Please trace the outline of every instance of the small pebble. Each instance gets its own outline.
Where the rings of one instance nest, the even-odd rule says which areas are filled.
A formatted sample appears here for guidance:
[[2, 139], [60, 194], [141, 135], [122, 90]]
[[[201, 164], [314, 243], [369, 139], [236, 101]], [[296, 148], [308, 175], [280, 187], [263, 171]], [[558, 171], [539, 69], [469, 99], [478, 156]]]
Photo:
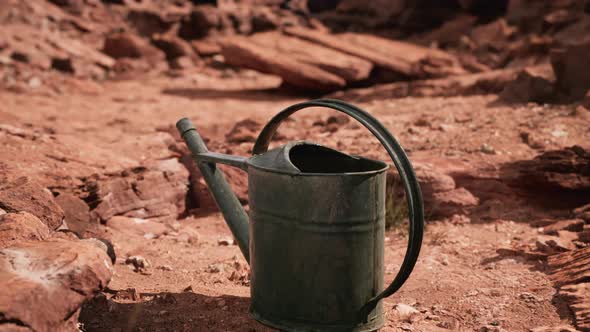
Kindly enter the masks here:
[[482, 152], [486, 154], [496, 154], [496, 153], [495, 149], [491, 146], [485, 143], [481, 145], [480, 150]]

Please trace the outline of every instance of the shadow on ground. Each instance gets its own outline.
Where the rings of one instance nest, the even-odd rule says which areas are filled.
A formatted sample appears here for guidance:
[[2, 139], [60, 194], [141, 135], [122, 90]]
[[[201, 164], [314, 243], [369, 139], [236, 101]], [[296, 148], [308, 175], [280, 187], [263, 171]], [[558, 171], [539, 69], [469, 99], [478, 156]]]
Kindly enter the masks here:
[[80, 314], [80, 321], [83, 325], [84, 331], [194, 331], [272, 331], [250, 318], [248, 314], [249, 298], [224, 295], [216, 297], [191, 292], [175, 293], [160, 293], [156, 294], [146, 293], [137, 294], [135, 298], [120, 298], [121, 290], [110, 299], [101, 294], [84, 306]]
[[199, 99], [209, 99], [222, 98], [246, 100], [257, 100], [279, 101], [284, 99], [288, 99], [305, 97], [309, 97], [309, 95], [301, 94], [282, 88], [258, 89], [232, 89], [225, 90], [221, 89], [179, 88], [162, 89], [162, 93], [175, 96], [182, 97], [194, 100]]

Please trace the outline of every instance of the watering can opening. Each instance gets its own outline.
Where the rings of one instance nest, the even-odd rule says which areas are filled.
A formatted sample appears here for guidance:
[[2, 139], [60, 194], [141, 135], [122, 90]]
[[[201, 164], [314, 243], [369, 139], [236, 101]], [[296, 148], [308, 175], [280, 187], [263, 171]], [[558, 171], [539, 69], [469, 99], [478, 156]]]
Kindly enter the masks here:
[[305, 173], [333, 174], [368, 173], [385, 171], [389, 167], [383, 162], [360, 157], [352, 156], [317, 144], [301, 143], [291, 147], [288, 152], [288, 156], [290, 161], [300, 172]]
[[350, 155], [341, 152], [312, 142], [302, 141], [293, 141], [284, 145], [254, 156], [247, 160], [247, 165], [270, 172], [304, 176], [340, 176], [345, 175], [349, 176], [356, 175], [368, 176], [383, 172], [388, 169], [388, 165], [381, 161]]

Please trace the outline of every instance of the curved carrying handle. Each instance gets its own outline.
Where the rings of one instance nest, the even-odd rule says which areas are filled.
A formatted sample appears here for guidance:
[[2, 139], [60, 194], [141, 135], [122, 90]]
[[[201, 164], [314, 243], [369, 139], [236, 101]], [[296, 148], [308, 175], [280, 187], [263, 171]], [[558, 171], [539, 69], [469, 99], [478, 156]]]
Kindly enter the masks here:
[[409, 160], [401, 146], [391, 134], [381, 123], [368, 113], [352, 105], [339, 100], [327, 99], [318, 99], [293, 105], [285, 109], [273, 117], [262, 130], [253, 148], [253, 154], [260, 154], [267, 151], [272, 138], [282, 121], [297, 111], [310, 107], [326, 107], [346, 114], [357, 120], [377, 138], [387, 151], [398, 171], [404, 185], [409, 212], [409, 240], [405, 257], [399, 271], [392, 283], [378, 295], [369, 300], [359, 312], [358, 320], [366, 320], [368, 315], [375, 307], [380, 300], [391, 295], [400, 289], [411, 273], [418, 258], [421, 247], [424, 225], [423, 201], [419, 185], [416, 176]]

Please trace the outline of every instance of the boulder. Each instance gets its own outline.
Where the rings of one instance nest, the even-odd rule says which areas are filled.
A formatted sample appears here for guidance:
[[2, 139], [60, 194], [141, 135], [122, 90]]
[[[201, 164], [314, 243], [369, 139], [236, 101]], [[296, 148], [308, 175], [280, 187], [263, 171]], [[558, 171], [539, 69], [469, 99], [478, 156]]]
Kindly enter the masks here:
[[0, 215], [0, 249], [15, 245], [24, 241], [38, 241], [47, 239], [50, 233], [48, 227], [35, 216], [27, 212], [21, 212], [17, 213], [9, 213]]
[[60, 193], [55, 199], [56, 203], [62, 208], [65, 214], [65, 223], [68, 229], [74, 232], [80, 237], [90, 237], [97, 234], [97, 223], [91, 221], [89, 206], [83, 200], [78, 197], [68, 193]]
[[434, 193], [431, 198], [425, 197], [425, 205], [430, 209], [426, 212], [432, 216], [451, 216], [455, 214], [466, 214], [470, 208], [476, 207], [479, 203], [479, 199], [472, 194], [471, 192], [464, 188], [460, 187], [452, 190]]
[[54, 239], [40, 242], [29, 242], [0, 250], [0, 307], [0, 330], [5, 323], [27, 327], [35, 331], [72, 331], [70, 317], [76, 317], [80, 306], [87, 300], [93, 297], [107, 285], [113, 275], [113, 267], [110, 259], [104, 249], [91, 242], [75, 240]]
[[590, 52], [590, 40], [588, 42], [572, 45], [559, 49], [553, 49], [550, 54], [551, 63], [556, 77], [556, 85], [559, 90], [567, 95], [573, 100], [578, 100], [583, 99], [590, 87], [590, 71], [586, 70], [590, 67], [590, 57], [587, 56]]
[[517, 102], [522, 103], [533, 102], [542, 103], [549, 102], [554, 96], [554, 85], [555, 79], [552, 68], [548, 66], [542, 66], [538, 67], [529, 67], [521, 70], [513, 81], [509, 82], [500, 94], [501, 99], [508, 102]]
[[279, 32], [269, 32], [265, 33], [261, 33], [251, 36], [251, 40], [258, 44], [276, 51], [304, 63], [314, 66], [343, 78], [348, 82], [352, 82], [367, 79], [373, 66], [369, 61], [334, 50], [320, 45], [297, 38], [291, 37], [284, 35]]
[[346, 81], [342, 78], [312, 65], [306, 64], [290, 57], [288, 54], [280, 53], [257, 44], [246, 38], [241, 37], [225, 38], [222, 43], [222, 53], [227, 64], [239, 67], [244, 67], [256, 70], [265, 73], [274, 74], [281, 77], [284, 83], [288, 84], [296, 88], [308, 90], [327, 91], [334, 90], [345, 86]]
[[147, 41], [136, 35], [126, 32], [109, 35], [105, 40], [103, 48], [103, 52], [115, 59], [128, 58], [133, 58], [137, 59], [140, 58], [152, 61], [156, 61], [164, 59], [165, 57], [164, 53], [155, 47], [151, 45]]
[[25, 211], [30, 213], [38, 218], [51, 230], [55, 230], [62, 224], [65, 214], [59, 205], [54, 200], [54, 198], [50, 191], [40, 186], [39, 184], [27, 177], [21, 177], [11, 182], [0, 184], [0, 208], [8, 212], [18, 212]]
[[189, 43], [178, 37], [174, 35], [168, 34], [157, 34], [152, 37], [152, 43], [166, 54], [166, 57], [169, 61], [176, 58], [185, 56], [188, 57], [194, 57], [195, 55], [193, 49]]
[[148, 38], [157, 33], [162, 33], [168, 30], [172, 23], [165, 16], [165, 12], [152, 8], [144, 6], [139, 7], [130, 7], [127, 16], [127, 22], [140, 35]]
[[188, 40], [199, 39], [208, 35], [210, 31], [221, 27], [223, 23], [222, 14], [219, 9], [211, 5], [198, 5], [200, 6], [195, 6], [190, 15], [182, 21], [178, 33], [179, 37]]

